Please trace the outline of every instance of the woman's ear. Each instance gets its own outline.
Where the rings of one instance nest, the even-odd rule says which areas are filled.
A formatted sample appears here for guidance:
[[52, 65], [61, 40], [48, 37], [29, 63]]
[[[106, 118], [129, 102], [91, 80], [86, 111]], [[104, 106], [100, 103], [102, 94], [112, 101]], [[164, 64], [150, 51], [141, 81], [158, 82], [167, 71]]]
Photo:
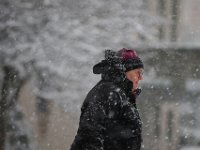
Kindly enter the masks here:
[[126, 74], [126, 78], [131, 81], [131, 76], [129, 72], [124, 73]]

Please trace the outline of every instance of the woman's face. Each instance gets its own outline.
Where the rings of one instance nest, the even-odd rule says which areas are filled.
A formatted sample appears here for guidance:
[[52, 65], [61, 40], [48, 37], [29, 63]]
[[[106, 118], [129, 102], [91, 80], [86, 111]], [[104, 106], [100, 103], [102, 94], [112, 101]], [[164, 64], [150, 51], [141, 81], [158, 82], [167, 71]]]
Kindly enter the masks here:
[[143, 70], [144, 72], [143, 68], [139, 68], [137, 69], [131, 70], [127, 72], [126, 73], [127, 80], [128, 78], [133, 84], [133, 90], [137, 89], [139, 84], [139, 81], [143, 79]]

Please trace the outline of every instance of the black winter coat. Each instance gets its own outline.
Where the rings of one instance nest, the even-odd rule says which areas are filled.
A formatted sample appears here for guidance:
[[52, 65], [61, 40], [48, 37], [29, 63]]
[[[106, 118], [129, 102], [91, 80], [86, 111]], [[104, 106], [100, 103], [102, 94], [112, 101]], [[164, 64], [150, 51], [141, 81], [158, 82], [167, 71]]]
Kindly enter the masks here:
[[119, 75], [119, 73], [115, 74], [108, 71], [103, 73], [102, 79], [88, 94], [85, 100], [81, 109], [81, 113], [79, 127], [77, 134], [73, 143], [70, 150], [140, 150], [142, 140], [141, 135], [141, 131], [142, 125], [141, 121], [135, 102], [135, 97], [131, 91], [132, 87], [132, 83], [127, 79], [123, 80], [124, 76]]

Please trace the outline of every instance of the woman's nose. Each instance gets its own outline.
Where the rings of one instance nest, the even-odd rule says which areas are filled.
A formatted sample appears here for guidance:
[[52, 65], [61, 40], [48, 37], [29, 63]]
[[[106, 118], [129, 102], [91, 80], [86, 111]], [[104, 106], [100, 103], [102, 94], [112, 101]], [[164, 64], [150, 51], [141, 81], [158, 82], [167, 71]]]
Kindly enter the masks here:
[[139, 80], [143, 80], [143, 77], [141, 76], [140, 75]]
[[141, 75], [140, 74], [138, 79], [140, 80], [143, 80], [143, 76]]

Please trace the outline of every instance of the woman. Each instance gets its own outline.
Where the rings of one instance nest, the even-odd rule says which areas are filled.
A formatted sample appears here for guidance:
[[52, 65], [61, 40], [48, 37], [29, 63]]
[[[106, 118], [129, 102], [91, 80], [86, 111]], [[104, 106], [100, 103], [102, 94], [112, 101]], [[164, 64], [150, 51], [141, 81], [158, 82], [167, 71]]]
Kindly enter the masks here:
[[115, 53], [115, 52], [108, 50], [106, 51], [105, 60], [102, 61], [94, 66], [93, 71], [96, 74], [101, 74], [102, 78], [98, 84], [89, 92], [82, 106], [81, 111], [80, 121], [78, 131], [74, 141], [71, 147], [71, 150], [140, 150], [142, 139], [141, 135], [142, 129], [142, 125], [136, 105], [136, 99], [137, 95], [139, 95], [141, 91], [138, 87], [139, 81], [143, 80], [142, 79], [143, 69], [144, 68], [143, 63], [134, 50], [122, 49]]

